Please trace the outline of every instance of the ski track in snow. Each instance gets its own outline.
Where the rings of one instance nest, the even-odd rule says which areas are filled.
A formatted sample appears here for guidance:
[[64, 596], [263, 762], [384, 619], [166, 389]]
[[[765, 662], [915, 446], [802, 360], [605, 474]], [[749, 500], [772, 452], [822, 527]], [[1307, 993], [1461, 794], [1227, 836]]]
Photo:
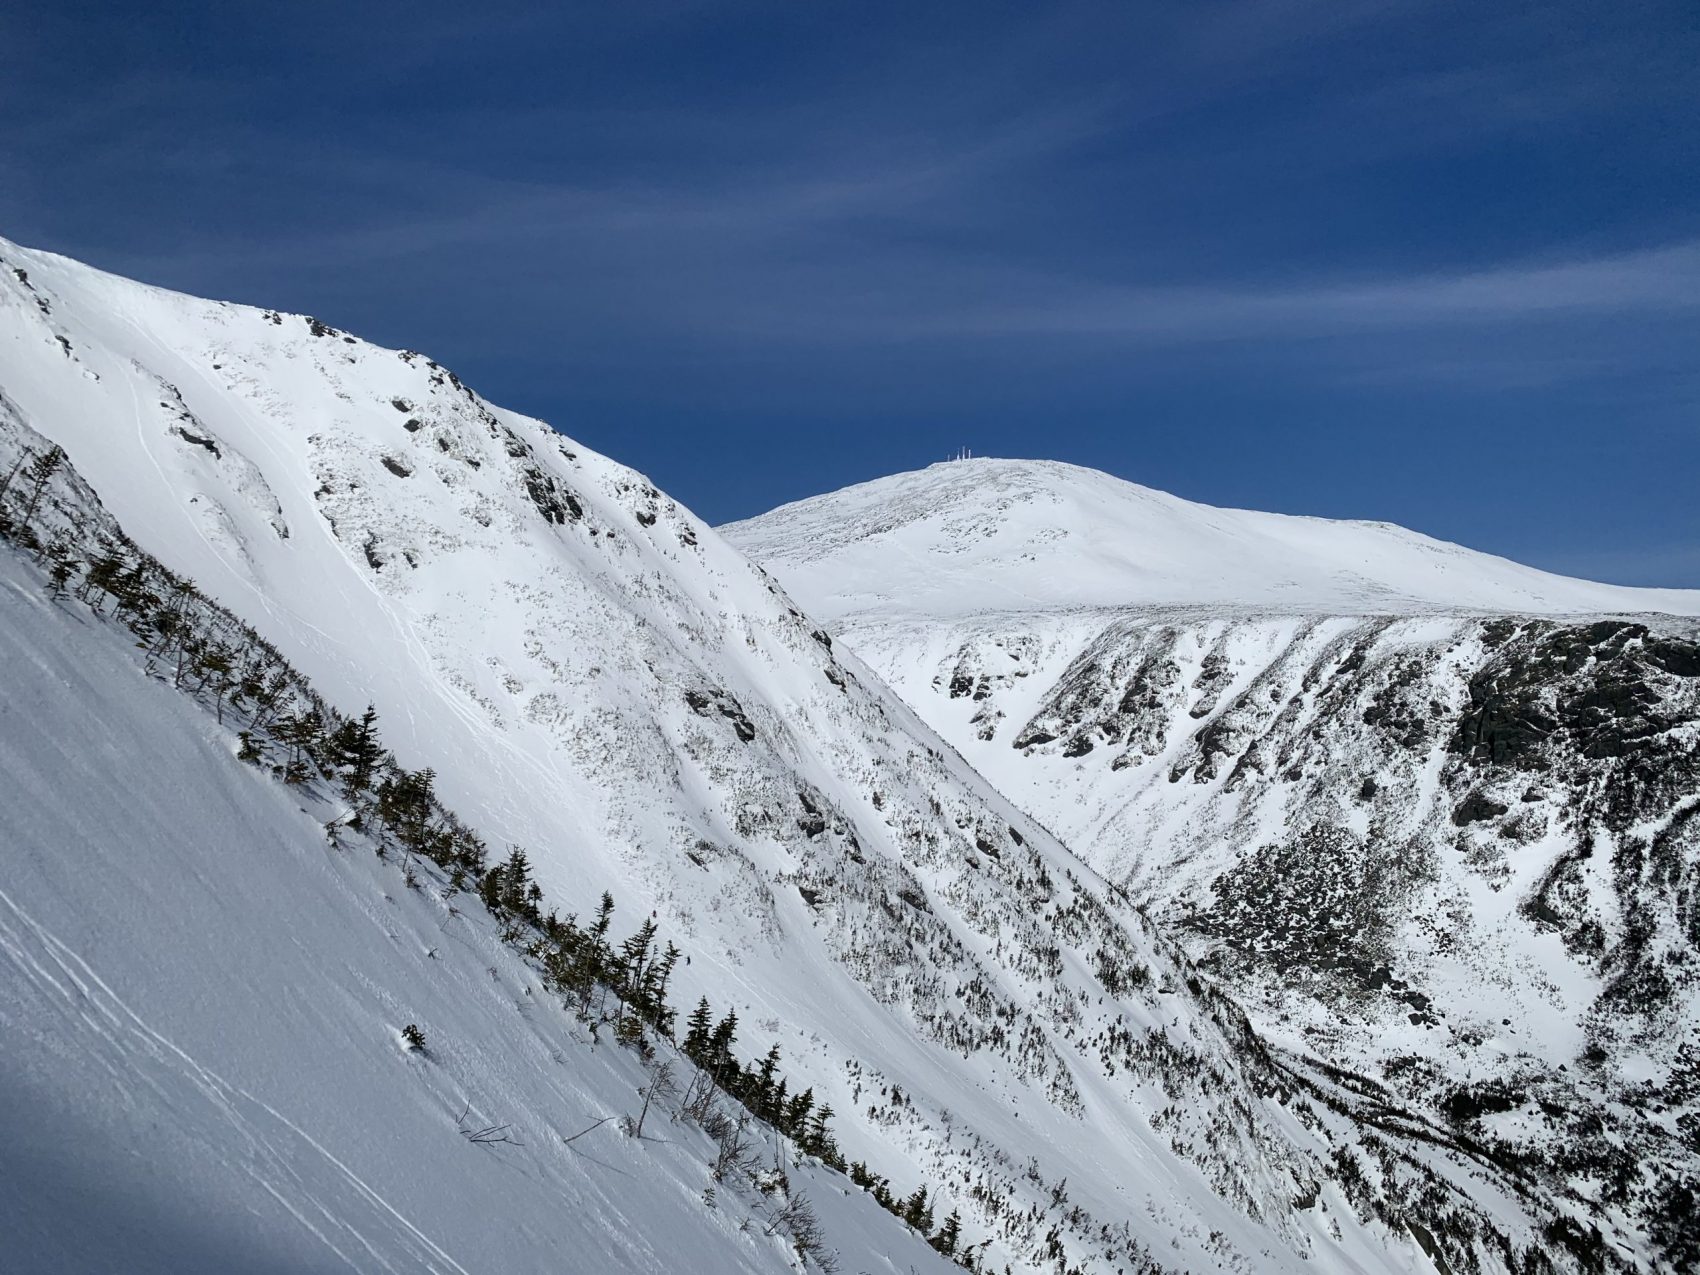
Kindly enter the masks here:
[[[165, 1096], [169, 1090], [142, 1070], [143, 1059], [170, 1069], [187, 1079], [209, 1105], [238, 1132], [251, 1154], [242, 1161], [242, 1168], [300, 1224], [354, 1271], [372, 1269], [340, 1248], [330, 1228], [340, 1229], [386, 1271], [425, 1270], [471, 1274], [341, 1161], [286, 1116], [203, 1065], [143, 1019], [74, 950], [30, 916], [1, 888], [0, 903], [9, 915], [0, 918], [0, 947], [22, 977], [56, 995], [99, 1042], [90, 1052], [117, 1055], [107, 1063], [121, 1083], [125, 1075]], [[332, 1166], [357, 1195], [390, 1223], [410, 1264], [399, 1267], [386, 1256], [394, 1245], [367, 1239], [344, 1214], [319, 1200], [290, 1166], [291, 1157], [274, 1137], [241, 1111], [244, 1106], [257, 1109]]]

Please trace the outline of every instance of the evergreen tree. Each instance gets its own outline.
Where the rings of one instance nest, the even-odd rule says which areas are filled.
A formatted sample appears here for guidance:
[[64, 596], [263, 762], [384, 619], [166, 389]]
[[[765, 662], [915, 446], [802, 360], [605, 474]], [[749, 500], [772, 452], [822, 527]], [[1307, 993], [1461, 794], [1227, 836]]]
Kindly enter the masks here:
[[842, 1162], [829, 1131], [829, 1123], [834, 1113], [830, 1104], [823, 1103], [814, 1113], [799, 1136], [799, 1142], [805, 1152], [818, 1157], [833, 1167], [840, 1167]]
[[647, 969], [652, 955], [651, 949], [657, 932], [657, 926], [652, 918], [646, 918], [637, 930], [621, 944], [615, 970], [618, 989], [624, 998], [632, 1001], [641, 1014], [643, 1011], [643, 991]]
[[49, 572], [49, 594], [56, 601], [66, 597], [66, 586], [73, 577], [77, 564], [71, 556], [69, 547], [58, 541], [47, 547], [46, 555], [50, 563]]
[[928, 1191], [923, 1183], [916, 1188], [915, 1192], [903, 1203], [900, 1216], [908, 1225], [924, 1234], [931, 1230], [932, 1223], [931, 1210], [928, 1204]]
[[26, 526], [32, 521], [45, 487], [64, 462], [66, 454], [56, 443], [45, 452], [38, 455], [29, 463], [28, 476], [33, 485], [20, 523]]
[[214, 695], [217, 720], [222, 724], [222, 713], [226, 698], [232, 688], [234, 672], [234, 652], [224, 643], [212, 643], [202, 651], [199, 662], [203, 687], [211, 689]]
[[734, 1011], [730, 1010], [715, 1027], [711, 1035], [708, 1052], [710, 1071], [715, 1074], [722, 1087], [730, 1089], [738, 1074], [737, 1064], [731, 1053], [731, 1048], [736, 1038], [737, 1019]]
[[503, 871], [502, 865], [496, 865], [487, 870], [479, 882], [479, 895], [486, 909], [494, 915], [501, 913], [504, 892]]
[[814, 1099], [811, 1087], [792, 1098], [786, 1106], [780, 1124], [781, 1131], [793, 1138], [798, 1138], [805, 1129], [813, 1107]]
[[86, 572], [81, 595], [84, 601], [89, 601], [97, 590], [102, 596], [90, 604], [97, 614], [101, 613], [106, 596], [117, 596], [118, 584], [123, 572], [124, 560], [111, 545], [106, 545], [91, 561]]
[[611, 893], [605, 891], [600, 899], [596, 916], [590, 927], [590, 933], [599, 945], [606, 946], [606, 940], [615, 906]]
[[639, 1047], [645, 1057], [651, 1056], [652, 1051], [645, 1045], [642, 1022], [635, 1013], [626, 1012], [620, 1016], [615, 1027], [615, 1038], [619, 1043], [628, 1047]]
[[158, 598], [149, 588], [148, 575], [144, 562], [138, 559], [116, 583], [114, 594], [117, 600], [117, 613], [121, 616], [130, 616], [132, 629], [138, 628], [136, 621], [143, 619], [158, 605]]
[[429, 820], [435, 800], [434, 791], [434, 772], [430, 767], [414, 773], [398, 768], [380, 784], [378, 792], [378, 815], [395, 833], [404, 844], [415, 850], [424, 850], [426, 843]]
[[751, 1095], [752, 1099], [751, 1108], [759, 1119], [770, 1124], [777, 1123], [774, 1102], [777, 1070], [780, 1059], [780, 1047], [775, 1042], [758, 1066], [752, 1082]]
[[712, 1012], [706, 997], [702, 997], [687, 1020], [687, 1030], [682, 1046], [683, 1052], [700, 1067], [708, 1068], [710, 1060]]
[[306, 762], [308, 755], [320, 739], [320, 725], [315, 715], [307, 709], [285, 717], [278, 722], [273, 733], [290, 749], [284, 770], [286, 782], [303, 783], [308, 776]]
[[659, 1031], [671, 1038], [675, 1014], [667, 1003], [667, 993], [671, 975], [680, 955], [679, 949], [669, 941], [661, 955], [650, 963], [645, 975], [644, 984], [640, 990], [640, 1002], [643, 1006], [645, 1019]]
[[346, 785], [351, 793], [360, 793], [369, 790], [382, 755], [376, 728], [378, 716], [374, 707], [370, 703], [358, 721], [346, 721], [339, 733], [337, 744], [338, 761], [348, 770]]
[[500, 871], [500, 905], [503, 911], [523, 916], [529, 916], [535, 921], [535, 907], [531, 904], [528, 891], [529, 879], [529, 864], [526, 856], [520, 848], [514, 847]]
[[960, 1219], [958, 1211], [953, 1209], [937, 1232], [930, 1241], [932, 1247], [945, 1256], [954, 1257], [960, 1243]]

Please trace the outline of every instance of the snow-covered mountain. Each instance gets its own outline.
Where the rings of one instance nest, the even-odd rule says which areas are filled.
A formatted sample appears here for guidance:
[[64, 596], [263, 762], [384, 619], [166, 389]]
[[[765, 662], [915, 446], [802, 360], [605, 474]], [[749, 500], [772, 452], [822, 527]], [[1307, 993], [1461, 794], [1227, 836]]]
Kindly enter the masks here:
[[[1143, 916], [992, 788], [739, 552], [638, 475], [478, 396], [425, 355], [374, 348], [317, 320], [188, 298], [0, 242], [0, 431], [11, 463], [62, 445], [71, 474], [139, 546], [258, 632], [346, 714], [372, 703], [402, 764], [433, 769], [437, 794], [500, 856], [523, 846], [549, 906], [585, 914], [611, 889], [624, 916], [652, 916], [682, 951], [673, 1004], [736, 1009], [746, 1059], [778, 1043], [790, 1081], [832, 1105], [839, 1147], [903, 1190], [927, 1184], [937, 1216], [959, 1208], [969, 1258], [983, 1269], [1422, 1270], [1427, 1250], [1489, 1264], [1544, 1244], [1542, 1228], [1586, 1211], [1471, 1155], [1389, 1157], [1333, 1081], [1267, 1053], [1240, 1015]], [[393, 1046], [356, 1042], [364, 1023], [416, 978], [369, 969], [387, 943], [302, 950], [314, 870], [295, 830], [274, 833], [297, 864], [256, 878], [249, 908], [204, 940], [172, 907], [63, 866], [83, 843], [42, 814], [4, 847], [17, 905], [44, 927], [33, 943], [77, 954], [158, 1032], [209, 1072], [214, 1103], [247, 1091], [351, 1169], [346, 1186], [374, 1209], [402, 1197], [410, 1220], [435, 1212], [438, 1187], [392, 1195], [393, 1172], [433, 1173], [442, 1095], [402, 1097], [423, 1112], [392, 1144], [343, 1155], [383, 1114], [349, 1124], [309, 1086], [274, 1088], [249, 1075], [265, 1054], [204, 1043], [248, 1021], [205, 983], [229, 943], [290, 944], [286, 968], [314, 967], [289, 1021], [299, 1049], [369, 1080]], [[220, 760], [167, 722], [157, 739], [127, 726], [121, 751], [174, 757], [169, 773], [105, 765], [119, 786], [162, 784], [215, 812], [183, 821], [173, 859], [166, 808], [138, 815], [134, 871], [196, 872], [283, 800], [231, 795], [250, 778], [189, 775]], [[5, 662], [9, 702], [76, 697], [53, 722], [60, 751], [110, 749], [87, 705], [130, 703], [117, 671], [69, 689], [46, 655], [64, 640], [11, 589], [22, 657]], [[515, 1041], [447, 991], [443, 1020], [482, 1038], [505, 1079], [484, 1115], [566, 1122], [550, 1096], [521, 1078], [554, 1032], [514, 1023]], [[29, 1072], [35, 1098], [71, 1112], [92, 1072], [50, 1066], [53, 1008], [33, 993], [0, 1051], [7, 1073]], [[250, 1125], [203, 1126], [205, 1155], [172, 1175], [192, 1213], [234, 1198], [205, 1185], [211, 1163], [248, 1163]], [[23, 746], [8, 753], [7, 793], [32, 791], [33, 810], [80, 803], [98, 778], [54, 791]], [[467, 1269], [503, 1269], [449, 1210], [431, 1241]], [[154, 1035], [107, 1032], [113, 1066], [151, 1067]], [[376, 1239], [348, 1259], [358, 1270], [408, 1266], [407, 1250]], [[405, 961], [436, 912], [409, 905], [390, 950]], [[601, 1194], [592, 1205], [606, 1251], [626, 1224]], [[115, 1189], [123, 1171], [105, 1163], [66, 1168]], [[103, 932], [123, 935], [128, 973], [117, 983]], [[220, 864], [219, 889], [248, 890], [245, 866]], [[619, 1068], [571, 1082], [605, 1097]], [[314, 926], [365, 925], [342, 903]], [[90, 1157], [135, 1138], [108, 1126]], [[908, 1269], [902, 1246], [888, 1246], [877, 1269]], [[121, 809], [85, 835], [116, 838]], [[1606, 1231], [1634, 1245], [1634, 1219]], [[317, 999], [337, 999], [315, 1035]]]
[[1566, 1182], [1604, 1216], [1627, 1207], [1667, 1233], [1693, 1227], [1700, 1180], [1700, 702], [1699, 591], [1623, 589], [1558, 577], [1389, 526], [1211, 509], [1071, 465], [978, 459], [949, 463], [801, 502], [724, 529], [1006, 795], [1168, 925], [1278, 1045], [1361, 1076], [1364, 1088]]
[[[1670, 1090], [1642, 1160], [1561, 1164], [1526, 1156], [1500, 1133], [1532, 1118], [1479, 1093], [1491, 1131], [1331, 1066], [1352, 1053], [1288, 1029], [1272, 1050], [1233, 1001], [1124, 895], [1003, 794], [736, 548], [633, 472], [486, 401], [425, 355], [379, 349], [314, 319], [182, 297], [0, 241], [0, 468], [64, 447], [63, 499], [91, 507], [277, 651], [345, 714], [372, 703], [401, 764], [433, 769], [436, 794], [500, 857], [523, 847], [549, 907], [586, 915], [607, 888], [625, 917], [652, 917], [681, 950], [671, 1000], [736, 1010], [745, 1060], [777, 1043], [789, 1081], [832, 1106], [838, 1146], [904, 1191], [926, 1184], [937, 1216], [959, 1209], [968, 1261], [988, 1270], [1381, 1270], [1655, 1267], [1669, 1260], [1679, 1098]], [[220, 1168], [261, 1163], [252, 1188], [285, 1205], [263, 1225], [360, 1233], [336, 1248], [356, 1270], [420, 1266], [419, 1250], [360, 1219], [398, 1212], [442, 1251], [441, 1269], [524, 1269], [561, 1235], [638, 1270], [667, 1256], [625, 1258], [621, 1236], [648, 1216], [685, 1246], [714, 1231], [687, 1146], [663, 1166], [547, 1158], [538, 1143], [642, 1080], [626, 1059], [583, 1061], [567, 1021], [527, 1008], [527, 963], [486, 958], [489, 935], [438, 952], [426, 975], [404, 963], [446, 914], [428, 900], [382, 903], [383, 875], [339, 877], [300, 836], [295, 807], [228, 760], [228, 730], [169, 717], [75, 608], [36, 602], [43, 566], [7, 576], [13, 738], [50, 728], [57, 752], [94, 758], [58, 783], [23, 744], [4, 753], [6, 793], [31, 793], [22, 835], [0, 846], [26, 933], [9, 951], [30, 985], [13, 999], [0, 1065], [49, 1110], [73, 1113], [97, 1066], [146, 1096], [136, 1111], [96, 1116], [87, 1164], [61, 1153], [61, 1177], [123, 1190], [120, 1156], [157, 1109], [188, 1113], [189, 1084], [218, 1110], [264, 1101], [271, 1115], [221, 1123], [194, 1111], [196, 1147], [166, 1151], [181, 1212], [209, 1216], [259, 1197], [210, 1182]], [[451, 1184], [397, 1185], [468, 1151], [443, 1104], [491, 1092], [470, 1118], [529, 1123], [515, 1171], [530, 1177], [500, 1214], [526, 1236], [496, 1251], [441, 1198]], [[56, 825], [53, 805], [150, 784], [214, 813], [170, 825], [169, 803], [138, 811], [122, 868], [188, 877], [249, 899], [209, 936], [156, 894], [114, 887], [84, 842], [121, 836], [123, 810]], [[247, 984], [289, 1001], [287, 1049], [316, 1055], [303, 1074], [375, 1080], [396, 1065], [395, 1022], [428, 995], [433, 1049], [475, 1036], [479, 1047], [358, 1119], [311, 1085], [273, 1080], [301, 1064], [254, 1021]], [[855, 1269], [925, 1269], [910, 1236], [830, 1170], [807, 1166], [812, 1197], [837, 1188], [825, 1229], [862, 1228], [841, 1250]], [[149, 1031], [89, 1029], [98, 1064], [55, 1067], [56, 1034], [75, 1030], [40, 952], [52, 950], [112, 989], [93, 1014], [147, 1022]], [[709, 1236], [707, 1267], [762, 1269], [778, 1251]], [[88, 1219], [83, 1239], [109, 1253], [152, 1203]], [[529, 1220], [534, 1200], [556, 1190], [585, 1215], [566, 1232]], [[262, 873], [229, 855], [263, 821], [279, 855]], [[49, 516], [16, 484], [0, 511], [25, 522]], [[518, 1020], [508, 1029], [472, 987], [483, 976]], [[88, 709], [111, 700], [124, 763]], [[654, 1173], [652, 1192], [577, 1176]], [[51, 1131], [11, 1142], [47, 1158]], [[205, 970], [230, 968], [238, 988], [209, 987]], [[348, 942], [306, 942], [320, 927], [349, 930]], [[17, 1150], [0, 1152], [8, 1177], [30, 1170]], [[543, 1054], [565, 1077], [524, 1077]], [[281, 946], [279, 979], [251, 970]], [[300, 1236], [266, 1250], [292, 1266]]]
[[1700, 591], [1623, 588], [1557, 576], [1387, 524], [1271, 514], [1202, 505], [1086, 468], [1054, 462], [986, 458], [942, 463], [797, 502], [721, 530], [790, 585], [817, 617], [854, 628], [912, 615], [930, 624], [998, 613], [1040, 615], [1099, 608], [1214, 605], [1302, 614], [1410, 614], [1437, 610], [1543, 614], [1640, 611], [1700, 615]]

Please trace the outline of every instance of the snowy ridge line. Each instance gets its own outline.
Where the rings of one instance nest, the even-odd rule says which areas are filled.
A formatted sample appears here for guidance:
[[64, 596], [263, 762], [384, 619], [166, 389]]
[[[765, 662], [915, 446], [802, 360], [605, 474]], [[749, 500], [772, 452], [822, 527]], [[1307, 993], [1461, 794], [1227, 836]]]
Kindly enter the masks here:
[[1700, 615], [1700, 590], [1619, 587], [1556, 575], [1385, 523], [1273, 514], [1203, 505], [1083, 467], [1053, 461], [975, 458], [883, 478], [785, 505], [720, 530], [776, 574], [821, 619], [966, 621], [1037, 612], [1063, 615], [1150, 607], [1213, 607], [1239, 614], [1263, 611], [1333, 615], [1426, 614]]
[[[577, 1000], [575, 1014], [595, 1038], [603, 1026], [654, 1068], [644, 1107], [680, 1097], [670, 1062], [656, 1063], [656, 1041], [691, 1066], [692, 1077], [672, 1115], [687, 1114], [721, 1144], [712, 1179], [782, 1199], [767, 1232], [791, 1235], [801, 1261], [829, 1274], [838, 1268], [805, 1196], [790, 1194], [781, 1169], [761, 1170], [742, 1115], [732, 1121], [716, 1110], [716, 1091], [829, 1169], [844, 1175], [940, 1253], [974, 1269], [955, 1211], [932, 1234], [934, 1221], [925, 1183], [907, 1197], [894, 1197], [888, 1180], [841, 1156], [827, 1126], [832, 1112], [802, 1092], [788, 1102], [776, 1044], [759, 1075], [732, 1055], [737, 1015], [713, 1023], [704, 997], [682, 1046], [674, 1042], [666, 984], [680, 953], [649, 920], [617, 949], [606, 939], [615, 902], [605, 892], [596, 921], [585, 930], [542, 909], [543, 895], [518, 848], [503, 863], [487, 866], [484, 843], [434, 795], [431, 771], [407, 772], [381, 743], [372, 711], [354, 720], [330, 705], [256, 632], [140, 549], [125, 535], [59, 449], [18, 421], [0, 395], [0, 539], [34, 555], [53, 599], [75, 596], [94, 616], [129, 629], [146, 655], [144, 669], [224, 718], [243, 721], [237, 758], [347, 808], [324, 826], [327, 843], [341, 851], [343, 837], [356, 833], [381, 859], [399, 850], [407, 888], [422, 889], [419, 856], [439, 869], [431, 878], [445, 900], [471, 890], [504, 928], [502, 941], [542, 972], [550, 989]], [[350, 1170], [287, 1118], [208, 1071], [144, 1023], [71, 951], [0, 891], [0, 901], [32, 931], [86, 998], [92, 983], [136, 1032], [188, 1065], [214, 1092], [251, 1101], [312, 1146], [376, 1203], [395, 1213]], [[430, 1269], [466, 1270], [397, 1214], [396, 1220], [429, 1249]], [[426, 1052], [424, 1031], [411, 1023], [403, 1033], [408, 1048]]]

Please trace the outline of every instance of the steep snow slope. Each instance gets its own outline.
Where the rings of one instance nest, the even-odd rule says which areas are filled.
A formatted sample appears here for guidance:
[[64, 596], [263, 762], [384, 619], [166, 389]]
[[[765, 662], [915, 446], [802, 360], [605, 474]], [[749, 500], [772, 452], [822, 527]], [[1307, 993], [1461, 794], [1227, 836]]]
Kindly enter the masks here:
[[758, 561], [768, 563], [819, 619], [915, 615], [932, 621], [1002, 612], [1033, 613], [1157, 604], [1259, 606], [1298, 613], [1385, 614], [1435, 609], [1541, 613], [1652, 611], [1700, 615], [1700, 591], [1631, 589], [1560, 577], [1383, 523], [1350, 522], [1214, 508], [1120, 480], [1102, 472], [1054, 462], [972, 459], [888, 477], [789, 505], [721, 530]]
[[[645, 1076], [632, 1052], [592, 1044], [497, 937], [492, 920], [433, 891], [413, 891], [354, 834], [327, 845], [324, 825], [339, 809], [235, 761], [235, 735], [162, 681], [144, 677], [120, 629], [46, 599], [42, 576], [0, 543], [0, 789], [5, 795], [0, 907], [0, 1265], [9, 1272], [439, 1272], [588, 1270], [782, 1272], [796, 1269], [783, 1238], [764, 1235], [772, 1204], [723, 1188], [713, 1208], [702, 1200], [712, 1148], [693, 1126], [653, 1119], [666, 1138], [636, 1142], [610, 1125], [569, 1146], [561, 1141], [603, 1115], [632, 1112]], [[954, 1269], [840, 1177], [803, 1164], [791, 1172], [847, 1270], [903, 1272]], [[427, 1052], [405, 1050], [399, 1032], [410, 1021], [426, 1026]], [[510, 1124], [502, 1142], [474, 1146], [463, 1131]]]
[[1700, 649], [1693, 644], [1700, 592], [1616, 588], [1554, 577], [1393, 528], [1208, 509], [1069, 466], [977, 460], [935, 467], [807, 501], [726, 529], [1016, 803], [1171, 924], [1276, 1040], [1373, 1079], [1437, 1121], [1567, 1177], [1604, 1205], [1655, 1164], [1645, 1206], [1652, 1216], [1700, 1184], [1700, 1070], [1700, 911]]
[[1462, 1146], [1420, 1140], [1380, 1160], [1323, 1081], [1309, 1103], [1224, 1001], [1132, 910], [989, 787], [734, 549], [634, 473], [485, 402], [424, 356], [376, 349], [315, 321], [168, 294], [0, 243], [0, 432], [54, 439], [137, 541], [251, 623], [346, 710], [372, 700], [402, 761], [436, 768], [439, 791], [499, 852], [523, 845], [553, 906], [582, 909], [610, 887], [628, 916], [653, 910], [691, 959], [675, 976], [678, 1005], [704, 995], [739, 1012], [746, 1057], [778, 1040], [790, 1074], [839, 1111], [839, 1144], [895, 1181], [938, 1186], [937, 1211], [961, 1207], [966, 1238], [983, 1264], [1113, 1270], [1169, 1266], [1249, 1270], [1422, 1268], [1419, 1230], [1453, 1256], [1495, 1263], [1538, 1242], [1543, 1222], [1580, 1205], [1509, 1177]]

